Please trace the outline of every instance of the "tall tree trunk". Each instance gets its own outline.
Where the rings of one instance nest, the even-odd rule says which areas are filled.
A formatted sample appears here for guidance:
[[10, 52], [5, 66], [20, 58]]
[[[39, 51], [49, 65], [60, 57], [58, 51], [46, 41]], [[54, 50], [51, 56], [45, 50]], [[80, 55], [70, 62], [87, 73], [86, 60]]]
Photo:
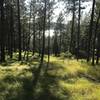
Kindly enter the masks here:
[[60, 44], [58, 45], [60, 45], [59, 49], [59, 53], [61, 53], [62, 49], [62, 30], [60, 28]]
[[95, 0], [93, 0], [92, 11], [90, 23], [90, 25], [88, 37], [88, 45], [87, 49], [88, 47], [87, 51], [87, 55], [88, 53], [87, 58], [87, 62], [91, 61], [90, 60], [90, 54], [91, 48], [90, 50], [91, 45], [91, 41], [93, 30], [93, 24], [94, 14], [95, 4]]
[[[97, 37], [97, 53], [96, 64], [100, 63], [99, 62], [100, 50], [100, 32], [96, 31], [98, 32]], [[99, 10], [99, 12], [98, 21], [97, 21], [99, 25], [100, 16], [100, 12]], [[99, 27], [98, 24], [97, 26]]]
[[23, 53], [25, 50], [25, 39], [24, 41], [25, 37], [25, 35], [24, 31], [25, 33], [24, 26], [23, 24], [23, 29], [22, 36], [23, 36], [22, 40], [23, 48]]
[[98, 27], [100, 17], [100, 13], [97, 19], [95, 30], [95, 33], [93, 39], [93, 50], [92, 61], [92, 65], [96, 64], [95, 63], [95, 49], [96, 45], [95, 47], [96, 41], [96, 39]]
[[81, 12], [81, 1], [79, 0], [79, 9], [78, 22], [78, 28], [77, 41], [77, 61], [79, 59], [79, 55], [80, 45], [79, 46], [80, 38], [80, 24]]
[[35, 31], [35, 15], [33, 18], [33, 56], [35, 52], [35, 40], [36, 36]]
[[56, 57], [57, 55], [58, 57], [59, 51], [58, 47], [59, 49], [58, 44], [58, 37], [57, 32], [55, 32], [54, 41], [53, 47], [53, 51]]
[[20, 14], [20, 7], [19, 0], [17, 0], [18, 13], [18, 30], [19, 42], [19, 56], [18, 60], [21, 61], [22, 56], [21, 55], [21, 27]]
[[39, 51], [39, 58], [41, 54], [41, 32], [40, 21], [39, 24], [39, 49], [38, 47]]
[[[31, 20], [31, 16], [32, 18], [31, 13], [32, 15], [31, 10], [31, 4], [30, 2], [30, 7], [29, 20], [29, 35], [27, 32], [27, 56], [26, 60], [28, 61], [29, 60], [28, 55], [29, 57], [29, 51], [30, 47], [29, 44], [30, 46], [30, 41], [31, 29], [31, 22], [30, 24]], [[31, 2], [32, 2], [32, 1], [31, 0]]]
[[5, 61], [5, 41], [4, 36], [5, 38], [5, 32], [4, 25], [5, 21], [4, 16], [5, 18], [4, 13], [4, 9], [3, 4], [4, 6], [4, 0], [0, 0], [0, 4], [1, 16], [1, 21], [0, 19], [1, 22], [0, 29], [1, 27], [0, 31], [1, 29], [0, 40], [0, 47], [1, 45], [0, 50], [1, 48], [0, 57], [1, 57], [0, 61], [3, 62]]
[[13, 23], [13, 9], [14, 8], [10, 7], [10, 58], [14, 57], [13, 56], [13, 34], [14, 30]]
[[29, 56], [30, 46], [30, 36], [28, 37], [27, 46], [27, 56], [26, 60], [28, 61], [29, 60]]
[[75, 0], [73, 0], [73, 12], [72, 10], [73, 14], [72, 21], [71, 31], [71, 35], [70, 48], [70, 52], [73, 52], [73, 39], [74, 27], [75, 15]]
[[47, 69], [49, 67], [50, 59], [50, 17], [49, 19], [49, 28], [48, 32], [49, 30], [48, 37], [48, 60]]
[[41, 66], [43, 63], [45, 50], [45, 35], [46, 23], [46, 11], [47, 5], [47, 1], [45, 0], [44, 15], [43, 28], [43, 44], [42, 42], [43, 46], [42, 44], [42, 49], [41, 62]]

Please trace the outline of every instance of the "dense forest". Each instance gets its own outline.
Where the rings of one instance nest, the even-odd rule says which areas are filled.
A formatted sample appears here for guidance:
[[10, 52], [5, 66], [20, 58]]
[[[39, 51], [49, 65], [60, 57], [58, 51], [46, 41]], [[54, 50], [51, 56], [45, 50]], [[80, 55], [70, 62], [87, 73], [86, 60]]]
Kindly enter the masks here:
[[100, 100], [100, 1], [98, 0], [0, 0], [0, 100]]

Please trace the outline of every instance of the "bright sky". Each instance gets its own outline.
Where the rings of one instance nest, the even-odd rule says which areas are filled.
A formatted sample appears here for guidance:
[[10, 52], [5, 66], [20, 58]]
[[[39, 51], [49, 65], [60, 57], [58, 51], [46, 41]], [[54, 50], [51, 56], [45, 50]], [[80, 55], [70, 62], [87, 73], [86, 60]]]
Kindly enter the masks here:
[[[54, 16], [53, 22], [56, 22], [58, 16], [61, 11], [63, 12], [61, 13], [64, 13], [64, 9], [65, 5], [64, 6], [63, 2], [60, 2], [56, 4], [56, 8], [57, 7], [54, 11], [54, 13], [53, 18]], [[83, 17], [84, 19], [86, 12], [87, 14], [90, 10], [92, 5], [92, 2], [86, 2], [81, 6], [85, 6], [86, 8], [83, 12], [82, 18]], [[72, 18], [71, 19], [71, 14], [66, 15], [64, 16], [65, 18], [65, 22], [67, 22], [71, 20]], [[26, 0], [26, 3], [30, 2], [30, 0]], [[58, 0], [56, 0], [56, 1], [57, 1]]]
[[[54, 11], [53, 18], [54, 16], [53, 21], [54, 22], [56, 22], [58, 16], [61, 11], [62, 11], [63, 14], [64, 12], [64, 7], [65, 7], [63, 3], [64, 2], [60, 2], [56, 4], [56, 8], [57, 7]], [[87, 2], [82, 5], [83, 6], [87, 7], [83, 10], [82, 20], [83, 18], [84, 20], [85, 14], [87, 14], [89, 12], [92, 6], [92, 2]], [[69, 12], [69, 14], [64, 16], [65, 20], [65, 24], [66, 23], [72, 19], [72, 16]], [[50, 31], [51, 37], [54, 33], [53, 34], [54, 30], [53, 30]], [[26, 3], [30, 2], [30, 0], [26, 0]], [[45, 33], [48, 34], [48, 32]]]
[[[54, 21], [55, 22], [57, 17], [61, 11], [64, 13], [64, 7], [65, 7], [63, 3], [61, 2], [56, 5], [59, 7], [54, 10], [55, 15], [54, 18], [55, 16]], [[92, 2], [86, 2], [81, 6], [83, 6], [87, 7], [83, 10], [83, 14], [82, 16], [84, 19], [86, 12], [87, 14], [90, 10], [92, 6]], [[72, 15], [70, 13], [67, 15], [65, 15], [65, 22], [67, 22], [71, 20], [72, 19]]]

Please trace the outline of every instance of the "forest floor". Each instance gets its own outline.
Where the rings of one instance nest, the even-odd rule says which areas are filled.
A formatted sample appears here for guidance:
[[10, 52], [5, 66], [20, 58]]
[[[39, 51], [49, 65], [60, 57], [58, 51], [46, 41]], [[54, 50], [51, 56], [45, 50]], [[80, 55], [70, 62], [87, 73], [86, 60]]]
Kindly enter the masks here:
[[36, 74], [36, 70], [38, 69], [39, 64], [39, 60], [40, 59], [36, 58], [31, 61], [27, 62], [20, 62], [12, 60], [7, 61], [7, 62], [0, 65], [0, 100], [33, 100], [33, 96], [34, 98], [34, 100], [100, 100], [100, 65], [96, 66], [91, 66], [91, 64], [88, 64], [83, 60], [78, 61], [74, 59], [68, 59], [66, 58], [64, 59], [60, 57], [55, 57], [51, 56], [50, 61], [49, 67], [46, 73], [45, 73], [47, 65], [47, 57], [45, 57], [45, 61], [37, 82], [36, 86], [34, 88], [33, 84], [33, 80]]

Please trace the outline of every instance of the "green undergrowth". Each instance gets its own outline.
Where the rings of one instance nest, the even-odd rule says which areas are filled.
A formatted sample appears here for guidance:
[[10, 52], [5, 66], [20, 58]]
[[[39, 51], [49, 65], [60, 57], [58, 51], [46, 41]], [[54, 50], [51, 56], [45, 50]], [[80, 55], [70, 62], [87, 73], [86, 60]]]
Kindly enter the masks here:
[[[40, 75], [38, 74], [37, 74], [38, 70], [39, 64], [40, 63], [38, 58], [36, 59], [32, 59], [31, 61], [27, 62], [24, 61], [20, 62], [12, 60], [8, 61], [5, 63], [0, 65], [0, 100], [33, 100], [34, 97], [34, 100], [100, 100], [100, 66], [92, 66], [89, 64], [88, 64], [83, 60], [78, 61], [74, 59], [64, 59], [60, 57], [55, 57], [51, 56], [50, 61], [49, 67], [47, 69], [47, 56], [45, 56], [45, 60], [43, 65], [42, 68]], [[33, 80], [34, 80], [36, 76], [34, 75], [39, 75], [38, 76], [36, 86], [34, 86]]]

